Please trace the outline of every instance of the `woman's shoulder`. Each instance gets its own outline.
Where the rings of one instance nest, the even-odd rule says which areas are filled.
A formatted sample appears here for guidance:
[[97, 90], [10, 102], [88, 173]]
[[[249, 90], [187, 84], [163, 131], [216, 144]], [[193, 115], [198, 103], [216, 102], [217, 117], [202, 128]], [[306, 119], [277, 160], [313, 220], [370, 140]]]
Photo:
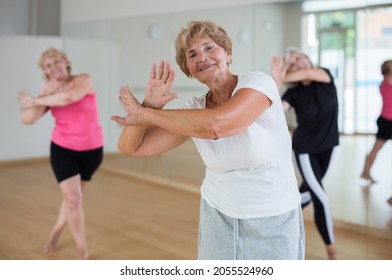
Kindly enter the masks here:
[[90, 74], [88, 73], [79, 73], [81, 74], [76, 74], [72, 75], [73, 79], [76, 80], [91, 80], [92, 78]]
[[269, 87], [267, 88], [273, 87], [273, 88], [277, 87], [275, 82], [271, 76], [263, 72], [259, 71], [253, 71], [251, 72], [239, 74], [238, 82], [241, 87], [247, 87], [253, 84], [256, 88], [260, 87], [264, 88]]
[[86, 73], [82, 73], [80, 74], [74, 74], [70, 76], [69, 83], [70, 81], [72, 85], [87, 85], [92, 86], [92, 78], [90, 74]]
[[75, 90], [80, 90], [84, 92], [91, 93], [95, 92], [95, 90], [92, 78], [90, 74], [86, 73], [84, 73], [80, 74], [72, 75], [72, 79], [70, 85], [71, 88]]
[[264, 94], [270, 99], [274, 101], [280, 99], [279, 92], [277, 86], [275, 82], [271, 76], [263, 72], [259, 71], [254, 71], [244, 74], [239, 74], [237, 89], [238, 90], [242, 88], [252, 88]]

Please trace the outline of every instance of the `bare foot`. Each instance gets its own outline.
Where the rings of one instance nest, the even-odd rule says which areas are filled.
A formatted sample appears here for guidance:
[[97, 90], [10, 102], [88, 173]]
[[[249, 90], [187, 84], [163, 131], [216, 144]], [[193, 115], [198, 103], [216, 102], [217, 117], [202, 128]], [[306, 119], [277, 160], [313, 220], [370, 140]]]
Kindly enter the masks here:
[[371, 174], [366, 174], [362, 173], [360, 177], [365, 180], [370, 181], [368, 182], [372, 184], [375, 183], [377, 182], [369, 175]]
[[44, 252], [48, 254], [48, 253], [56, 251], [60, 248], [59, 244], [59, 240], [60, 234], [52, 233], [51, 234], [47, 242], [44, 249]]
[[392, 206], [392, 197], [390, 197], [387, 201], [388, 204]]
[[86, 249], [79, 249], [77, 254], [75, 258], [77, 260], [87, 260], [89, 256], [88, 250]]
[[333, 244], [329, 244], [331, 245], [327, 245], [327, 252], [329, 260], [338, 260], [339, 258], [337, 253], [336, 246]]

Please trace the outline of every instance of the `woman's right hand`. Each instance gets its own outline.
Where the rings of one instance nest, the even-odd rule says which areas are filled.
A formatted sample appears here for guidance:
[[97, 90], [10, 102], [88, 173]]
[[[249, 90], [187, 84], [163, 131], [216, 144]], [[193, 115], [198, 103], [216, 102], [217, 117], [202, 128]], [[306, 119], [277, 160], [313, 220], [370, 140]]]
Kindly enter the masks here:
[[47, 81], [46, 80], [43, 86], [43, 87], [38, 95], [39, 96], [47, 96], [52, 94], [57, 91], [60, 87], [60, 83], [55, 79], [51, 79]]
[[150, 76], [147, 85], [145, 97], [143, 102], [143, 106], [152, 108], [157, 109], [161, 109], [169, 102], [174, 99], [180, 96], [176, 93], [172, 92], [172, 88], [175, 76], [175, 72], [171, 65], [170, 61], [165, 61], [161, 60], [158, 66], [155, 62], [151, 69]]
[[287, 71], [288, 65], [284, 64], [281, 56], [273, 56], [270, 66], [271, 75], [275, 81], [278, 85], [279, 86], [283, 83], [287, 74]]
[[35, 106], [34, 101], [34, 100], [29, 94], [26, 90], [20, 90], [18, 94], [17, 100], [21, 103], [21, 110], [26, 110], [31, 108]]

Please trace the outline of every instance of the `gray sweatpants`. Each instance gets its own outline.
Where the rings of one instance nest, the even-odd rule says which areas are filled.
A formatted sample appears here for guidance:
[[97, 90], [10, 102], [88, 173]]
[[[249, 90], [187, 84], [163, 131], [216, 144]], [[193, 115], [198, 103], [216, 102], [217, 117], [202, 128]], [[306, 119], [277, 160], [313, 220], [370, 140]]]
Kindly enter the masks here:
[[296, 209], [282, 215], [270, 217], [251, 219], [239, 219], [230, 217], [224, 214], [212, 207], [201, 198], [200, 211], [198, 251], [198, 260], [230, 260], [234, 259], [245, 260], [303, 260], [305, 253], [305, 235], [301, 205]]

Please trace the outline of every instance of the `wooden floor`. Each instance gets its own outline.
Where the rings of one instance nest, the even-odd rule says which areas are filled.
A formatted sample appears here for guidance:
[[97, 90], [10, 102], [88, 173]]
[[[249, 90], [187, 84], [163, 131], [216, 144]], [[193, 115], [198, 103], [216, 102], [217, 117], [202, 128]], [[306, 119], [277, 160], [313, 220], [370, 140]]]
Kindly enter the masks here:
[[[85, 194], [84, 204], [90, 259], [97, 260], [184, 260], [196, 258], [199, 193], [199, 186], [204, 174], [204, 169], [191, 141], [178, 149], [161, 156], [147, 159], [130, 159], [118, 154], [105, 155], [104, 162]], [[361, 137], [343, 137], [341, 145], [336, 151], [324, 184], [328, 193], [335, 222], [336, 239], [341, 259], [362, 260], [392, 260], [392, 207], [385, 202], [388, 197], [392, 195], [392, 147], [388, 144], [381, 152], [374, 169], [374, 176], [378, 179], [378, 183], [372, 186], [366, 186], [358, 178], [365, 154], [372, 144], [373, 138]], [[39, 160], [11, 163], [0, 163], [0, 260], [25, 260], [74, 259], [75, 246], [68, 230], [62, 236], [60, 250], [49, 255], [43, 254], [43, 248], [50, 230], [56, 218], [61, 197], [47, 160]], [[314, 225], [311, 206], [304, 211], [306, 232], [306, 259], [326, 259], [324, 247]]]

